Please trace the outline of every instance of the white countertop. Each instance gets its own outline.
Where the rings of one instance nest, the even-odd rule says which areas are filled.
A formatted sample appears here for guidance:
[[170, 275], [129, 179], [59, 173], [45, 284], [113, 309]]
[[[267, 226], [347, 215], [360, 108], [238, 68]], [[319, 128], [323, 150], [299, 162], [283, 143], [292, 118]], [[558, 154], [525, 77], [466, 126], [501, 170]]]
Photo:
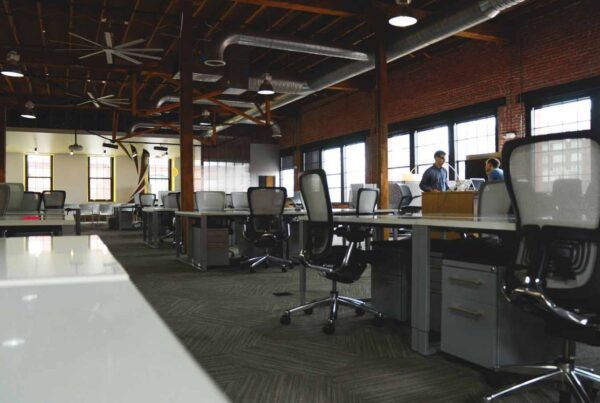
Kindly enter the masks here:
[[0, 216], [0, 227], [12, 227], [35, 226], [64, 226], [75, 225], [76, 223], [74, 216], [70, 215], [49, 214], [47, 215], [38, 215], [39, 219], [24, 219], [24, 217], [36, 217], [34, 216], [18, 216], [14, 215]]
[[90, 236], [64, 236], [60, 237], [36, 236], [0, 239], [0, 288], [25, 285], [64, 283], [95, 282], [127, 280], [128, 276], [97, 235]]
[[21, 403], [156, 403], [229, 402], [224, 395], [169, 330], [131, 282], [125, 272], [97, 236], [40, 237], [0, 239], [0, 402]]
[[179, 210], [175, 208], [155, 207], [144, 207], [142, 210], [142, 211], [147, 213], [158, 212], [175, 212]]
[[6, 288], [0, 294], [0, 316], [3, 322], [0, 328], [0, 401], [14, 403], [195, 403], [201, 402], [219, 403], [228, 401], [209, 376], [197, 364], [136, 289], [128, 280], [110, 283], [65, 284]]

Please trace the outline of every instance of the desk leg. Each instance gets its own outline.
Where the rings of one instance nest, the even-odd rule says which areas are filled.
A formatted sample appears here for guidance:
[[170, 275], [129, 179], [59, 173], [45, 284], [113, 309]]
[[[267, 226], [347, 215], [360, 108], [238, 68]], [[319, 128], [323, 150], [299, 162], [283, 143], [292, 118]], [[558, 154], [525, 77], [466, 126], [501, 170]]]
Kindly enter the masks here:
[[[300, 301], [300, 305], [304, 305], [306, 302], [306, 290], [307, 286], [306, 273], [306, 267], [301, 263], [299, 274], [299, 287]], [[299, 241], [301, 245], [305, 245], [304, 239], [306, 232], [307, 221], [300, 221], [299, 226]]]
[[413, 226], [412, 243], [412, 285], [411, 324], [411, 345], [412, 349], [423, 355], [430, 355], [436, 352], [436, 349], [431, 346], [429, 341], [430, 323], [430, 229], [426, 226]]
[[182, 250], [183, 246], [182, 241], [182, 225], [181, 223], [182, 217], [177, 215], [175, 217], [175, 227], [174, 238], [175, 248], [176, 258], [180, 258], [181, 255], [183, 251]]
[[143, 242], [148, 243], [148, 230], [147, 213], [143, 212], [142, 213], [142, 232]]
[[160, 244], [160, 229], [162, 222], [162, 216], [161, 218], [162, 213], [155, 212], [150, 214], [151, 218], [151, 222], [150, 237], [149, 241], [152, 246], [158, 248]]
[[208, 216], [204, 215], [201, 218], [201, 229], [200, 240], [195, 240], [195, 242], [200, 242], [200, 270], [204, 271], [208, 269]]

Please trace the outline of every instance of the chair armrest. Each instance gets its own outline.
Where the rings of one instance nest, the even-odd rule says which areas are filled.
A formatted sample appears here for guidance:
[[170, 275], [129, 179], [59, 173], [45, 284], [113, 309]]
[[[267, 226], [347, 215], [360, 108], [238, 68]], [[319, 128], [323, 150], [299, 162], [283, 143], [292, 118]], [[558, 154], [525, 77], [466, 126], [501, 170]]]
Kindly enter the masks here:
[[330, 273], [334, 271], [332, 268], [328, 268], [323, 266], [315, 265], [309, 262], [303, 254], [303, 252], [301, 252], [298, 258], [299, 262], [304, 266], [317, 271], [325, 273]]

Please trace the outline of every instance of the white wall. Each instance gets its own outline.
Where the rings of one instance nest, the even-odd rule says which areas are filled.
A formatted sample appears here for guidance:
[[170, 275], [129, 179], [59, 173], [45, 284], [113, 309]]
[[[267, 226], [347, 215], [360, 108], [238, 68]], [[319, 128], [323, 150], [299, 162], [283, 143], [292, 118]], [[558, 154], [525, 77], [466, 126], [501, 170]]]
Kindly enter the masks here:
[[115, 202], [124, 203], [129, 202], [129, 198], [137, 187], [138, 181], [138, 175], [133, 161], [129, 158], [125, 156], [119, 156], [114, 158], [114, 163], [115, 197]]
[[279, 181], [279, 170], [280, 166], [279, 155], [279, 146], [271, 144], [250, 144], [250, 174], [253, 185], [258, 185], [258, 176], [275, 176], [277, 184]]
[[6, 181], [10, 183], [24, 183], [24, 158], [23, 154], [19, 153], [14, 153], [10, 152], [5, 156], [7, 157], [6, 164]]
[[57, 154], [53, 156], [53, 188], [56, 190], [62, 190], [66, 191], [66, 203], [80, 203], [88, 201], [88, 155], [81, 155]]

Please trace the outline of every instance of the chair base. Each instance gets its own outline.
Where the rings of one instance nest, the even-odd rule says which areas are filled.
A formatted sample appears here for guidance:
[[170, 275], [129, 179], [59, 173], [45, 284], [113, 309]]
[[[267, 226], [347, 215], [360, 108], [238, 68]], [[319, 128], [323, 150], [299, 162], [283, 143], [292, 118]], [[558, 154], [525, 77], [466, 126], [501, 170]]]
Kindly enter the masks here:
[[484, 401], [489, 402], [517, 391], [542, 382], [551, 381], [559, 381], [563, 386], [562, 391], [576, 397], [577, 401], [583, 403], [592, 403], [593, 399], [583, 385], [582, 381], [586, 381], [600, 384], [600, 375], [595, 374], [593, 369], [576, 366], [572, 357], [574, 356], [574, 343], [571, 341], [565, 341], [564, 352], [563, 356], [550, 365], [512, 366], [499, 368], [500, 371], [529, 375], [533, 375], [535, 377], [523, 382], [509, 386], [485, 397]]
[[271, 255], [268, 252], [264, 255], [260, 256], [251, 258], [243, 262], [242, 265], [250, 265], [250, 272], [256, 272], [256, 267], [263, 264], [273, 263], [281, 267], [281, 272], [287, 272], [287, 269], [293, 267], [293, 262], [290, 260], [281, 258]]
[[378, 326], [383, 325], [383, 315], [372, 307], [368, 306], [366, 302], [359, 299], [339, 295], [334, 283], [334, 287], [329, 297], [318, 300], [292, 308], [284, 312], [280, 320], [282, 324], [287, 325], [291, 323], [291, 315], [298, 312], [302, 311], [306, 314], [312, 314], [314, 307], [329, 305], [330, 309], [329, 319], [323, 328], [324, 333], [329, 334], [334, 334], [338, 311], [341, 305], [355, 308], [358, 316], [362, 316], [366, 311], [375, 315], [374, 323]]

